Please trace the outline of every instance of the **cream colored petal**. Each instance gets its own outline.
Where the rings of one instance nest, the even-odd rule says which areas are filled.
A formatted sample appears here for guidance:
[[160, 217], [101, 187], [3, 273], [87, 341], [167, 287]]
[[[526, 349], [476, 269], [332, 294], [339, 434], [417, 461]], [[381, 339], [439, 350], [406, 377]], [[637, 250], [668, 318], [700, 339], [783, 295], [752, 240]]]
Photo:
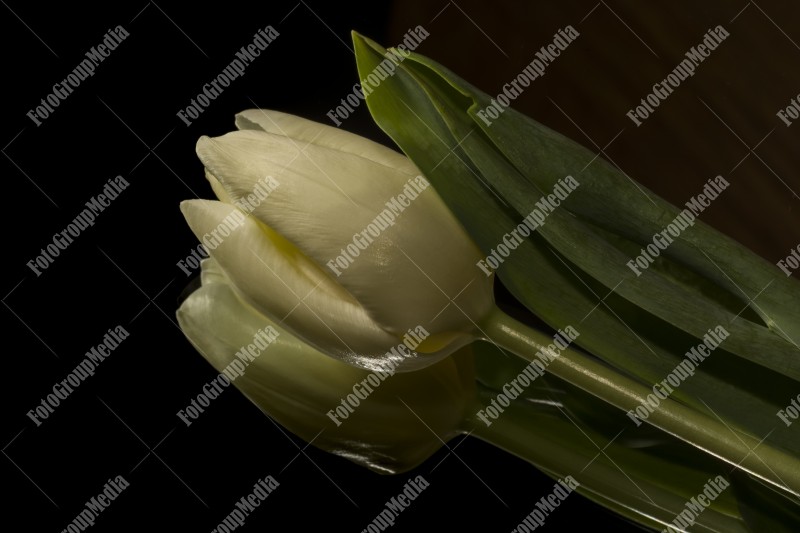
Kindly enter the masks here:
[[239, 130], [255, 129], [293, 139], [302, 150], [309, 143], [365, 158], [412, 177], [420, 173], [416, 166], [405, 156], [387, 147], [363, 137], [335, 127], [277, 111], [262, 109], [250, 109], [236, 115], [236, 125]]
[[233, 200], [218, 179], [210, 172], [207, 169], [205, 172], [206, 179], [208, 180], [213, 192], [219, 201], [230, 204], [233, 204]]
[[[398, 339], [375, 324], [356, 300], [289, 242], [252, 217], [246, 217], [233, 206], [216, 201], [193, 200], [182, 202], [181, 208], [190, 227], [221, 267], [243, 298], [260, 311], [329, 355], [365, 368], [379, 368], [387, 359], [386, 352], [398, 343]], [[406, 365], [414, 366], [414, 360], [397, 357]]]
[[[480, 257], [478, 250], [431, 186], [419, 191], [427, 182], [421, 179], [409, 181], [408, 175], [389, 169], [370, 160], [321, 146], [311, 145], [300, 151], [294, 141], [281, 136], [255, 131], [241, 131], [213, 139], [201, 138], [196, 149], [204, 164], [220, 181], [233, 199], [246, 197], [264, 176], [273, 176], [280, 184], [253, 212], [255, 216], [290, 240], [346, 287], [381, 326], [399, 335], [420, 326], [432, 333], [466, 332], [490, 309], [492, 301], [492, 278], [488, 278], [475, 266]], [[417, 197], [391, 208], [386, 205], [403, 194]], [[354, 235], [361, 235], [357, 239], [364, 249], [354, 247]], [[387, 217], [391, 217], [393, 225], [386, 225]]]
[[[204, 285], [185, 300], [176, 314], [181, 329], [202, 355], [220, 372], [236, 358], [235, 353], [252, 342], [257, 331], [272, 326], [279, 332], [278, 337], [233, 382], [254, 404], [295, 434], [319, 447], [382, 473], [402, 472], [417, 466], [441, 446], [440, 438], [447, 441], [458, 433], [458, 427], [474, 395], [474, 378], [470, 354], [464, 353], [417, 372], [396, 375], [379, 384], [339, 426], [325, 413], [337, 407], [356, 385], [367, 380], [369, 373], [327, 357], [290, 334], [241, 301], [220, 275], [206, 276], [217, 271], [213, 259], [203, 263]], [[423, 417], [432, 430], [424, 427], [406, 405]]]

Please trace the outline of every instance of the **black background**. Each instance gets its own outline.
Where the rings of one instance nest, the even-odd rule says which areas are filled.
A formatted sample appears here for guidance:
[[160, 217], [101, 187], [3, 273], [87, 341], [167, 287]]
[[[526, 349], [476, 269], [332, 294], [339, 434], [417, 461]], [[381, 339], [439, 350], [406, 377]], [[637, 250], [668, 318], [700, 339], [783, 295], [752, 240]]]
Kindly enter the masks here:
[[[3, 235], [6, 263], [2, 307], [5, 371], [0, 466], [6, 516], [21, 520], [19, 530], [61, 531], [109, 479], [121, 474], [132, 484], [98, 519], [95, 531], [155, 530], [210, 531], [261, 478], [272, 473], [282, 485], [248, 521], [245, 530], [361, 531], [410, 478], [422, 473], [432, 484], [398, 519], [394, 531], [472, 530], [509, 531], [532, 510], [533, 502], [551, 491], [554, 482], [531, 466], [472, 438], [454, 440], [412, 474], [383, 477], [318, 450], [283, 431], [237, 392], [226, 392], [188, 429], [175, 415], [216, 372], [188, 345], [173, 317], [181, 293], [191, 280], [175, 265], [197, 245], [177, 206], [182, 199], [213, 197], [194, 153], [196, 138], [232, 130], [235, 112], [257, 106], [291, 112], [321, 121], [358, 80], [348, 31], [355, 29], [385, 44], [397, 44], [408, 29], [421, 23], [431, 34], [419, 49], [492, 94], [517, 75], [558, 29], [572, 23], [582, 34], [514, 106], [615, 161], [623, 170], [677, 204], [685, 202], [711, 177], [722, 173], [733, 185], [702, 217], [775, 262], [799, 242], [797, 125], [787, 128], [774, 114], [800, 92], [798, 9], [782, 2], [679, 2], [656, 8], [642, 2], [478, 2], [327, 3], [323, 2], [221, 2], [208, 9], [163, 2], [41, 5], [11, 0], [0, 6], [5, 95], [0, 143], [6, 213]], [[639, 129], [625, 116], [710, 28], [722, 23], [732, 34]], [[109, 329], [122, 324], [132, 335], [38, 428], [26, 415]], [[189, 127], [175, 115], [266, 25], [275, 26], [281, 36]], [[117, 174], [131, 186], [39, 277], [25, 265]], [[123, 25], [131, 35], [38, 127], [25, 116], [115, 26]], [[586, 524], [623, 530], [633, 527], [575, 494], [549, 517], [543, 530], [560, 531]], [[388, 144], [363, 105], [341, 126]]]

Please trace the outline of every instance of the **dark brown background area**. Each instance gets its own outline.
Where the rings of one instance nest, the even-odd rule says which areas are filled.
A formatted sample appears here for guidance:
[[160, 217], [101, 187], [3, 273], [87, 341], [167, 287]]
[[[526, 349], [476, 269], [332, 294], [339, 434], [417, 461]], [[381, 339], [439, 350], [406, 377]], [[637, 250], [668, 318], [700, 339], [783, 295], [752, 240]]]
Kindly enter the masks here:
[[[659, 5], [641, 2], [472, 2], [447, 5], [435, 2], [396, 2], [392, 13], [389, 42], [397, 41], [408, 28], [439, 15], [430, 26], [433, 36], [423, 44], [422, 51], [491, 95], [495, 95], [531, 61], [540, 47], [550, 43], [556, 30], [572, 24], [582, 35], [511, 105], [593, 150], [600, 148], [627, 174], [676, 205], [682, 205], [712, 177], [721, 174], [733, 184], [701, 218], [775, 263], [799, 243], [800, 178], [798, 174], [797, 125], [788, 128], [775, 114], [800, 93], [798, 32], [800, 4], [784, 2], [671, 2]], [[638, 128], [625, 114], [670, 73], [709, 29], [721, 24], [731, 35]]]
[[[173, 2], [92, 3], [45, 5], [8, 0], [0, 8], [4, 100], [0, 139], [6, 217], [0, 229], [6, 265], [0, 310], [5, 340], [0, 473], [7, 521], [0, 529], [12, 531], [61, 531], [110, 477], [123, 474], [132, 483], [90, 531], [210, 531], [261, 476], [274, 475], [282, 485], [248, 521], [244, 531], [361, 531], [410, 477], [381, 477], [284, 434], [241, 395], [227, 391], [188, 429], [175, 415], [215, 374], [173, 324], [178, 299], [190, 280], [176, 265], [197, 244], [177, 208], [181, 199], [212, 196], [193, 149], [199, 135], [220, 135], [232, 128], [234, 113], [258, 105], [323, 121], [358, 80], [348, 34], [353, 28], [387, 45], [397, 44], [408, 29], [421, 24], [431, 33], [418, 51], [439, 61], [491, 95], [516, 76], [559, 29], [571, 24], [582, 34], [512, 105], [539, 121], [608, 156], [629, 175], [679, 206], [697, 193], [709, 178], [721, 174], [732, 184], [701, 217], [775, 263], [800, 243], [798, 153], [799, 123], [787, 128], [774, 114], [800, 92], [800, 4], [762, 0], [653, 3], [619, 0], [560, 2], [477, 1], [330, 2], [316, 1], [222, 2], [209, 9]], [[554, 482], [525, 463], [470, 438], [452, 442], [410, 475], [423, 474], [432, 484], [399, 518], [392, 531], [511, 531]], [[132, 336], [39, 428], [25, 416], [112, 326], [122, 323]], [[132, 185], [38, 278], [25, 266], [107, 181], [119, 173]], [[731, 34], [640, 128], [624, 115], [681, 61], [708, 29], [721, 23]], [[175, 116], [267, 23], [282, 34], [189, 128]], [[119, 23], [131, 34], [39, 128], [24, 115], [83, 59], [84, 53]], [[547, 520], [544, 531], [575, 530], [586, 524], [618, 531], [633, 527], [575, 494]], [[341, 127], [389, 144], [362, 105]]]

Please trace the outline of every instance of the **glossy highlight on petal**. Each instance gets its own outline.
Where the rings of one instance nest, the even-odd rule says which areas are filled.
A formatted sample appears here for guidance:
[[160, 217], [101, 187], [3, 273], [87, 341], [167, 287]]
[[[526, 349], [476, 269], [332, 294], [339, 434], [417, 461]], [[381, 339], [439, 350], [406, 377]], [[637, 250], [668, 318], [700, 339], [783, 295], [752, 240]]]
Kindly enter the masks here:
[[[442, 446], [439, 437], [446, 440], [458, 434], [466, 409], [475, 394], [472, 360], [468, 349], [417, 372], [396, 374], [387, 378], [371, 391], [350, 417], [338, 426], [325, 414], [340, 405], [342, 399], [363, 383], [375, 383], [369, 372], [329, 357], [296, 337], [243, 301], [215, 259], [203, 261], [202, 286], [184, 301], [177, 314], [181, 329], [202, 355], [220, 372], [236, 358], [236, 352], [251, 342], [256, 332], [269, 326], [278, 331], [278, 336], [233, 382], [256, 406], [295, 434], [324, 450], [337, 454], [380, 473], [397, 473], [414, 468]], [[423, 415], [430, 429], [421, 425], [414, 412]]]
[[375, 325], [355, 299], [332, 280], [329, 276], [284, 238], [252, 217], [245, 216], [234, 206], [220, 202], [201, 200], [190, 200], [182, 203], [181, 208], [191, 229], [207, 247], [243, 298], [261, 312], [290, 329], [313, 339], [313, 344], [325, 352], [349, 362], [357, 362], [366, 368], [380, 368], [387, 347], [397, 343], [396, 338]]

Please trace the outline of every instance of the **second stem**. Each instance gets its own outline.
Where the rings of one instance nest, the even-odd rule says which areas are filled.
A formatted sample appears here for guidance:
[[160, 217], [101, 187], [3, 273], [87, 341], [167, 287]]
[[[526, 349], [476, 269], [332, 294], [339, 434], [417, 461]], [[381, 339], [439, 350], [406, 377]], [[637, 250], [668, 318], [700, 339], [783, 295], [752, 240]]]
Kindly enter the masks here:
[[[646, 420], [650, 424], [796, 496], [800, 496], [800, 460], [749, 436], [738, 433], [723, 423], [667, 397], [663, 399]], [[553, 353], [547, 346], [553, 342], [552, 338], [517, 321], [495, 308], [481, 325], [486, 341], [492, 342], [531, 362], [538, 360], [536, 352], [549, 352], [542, 362], [552, 374], [627, 412], [647, 403], [647, 397], [652, 394], [652, 390], [604, 365], [578, 350], [569, 348]]]

